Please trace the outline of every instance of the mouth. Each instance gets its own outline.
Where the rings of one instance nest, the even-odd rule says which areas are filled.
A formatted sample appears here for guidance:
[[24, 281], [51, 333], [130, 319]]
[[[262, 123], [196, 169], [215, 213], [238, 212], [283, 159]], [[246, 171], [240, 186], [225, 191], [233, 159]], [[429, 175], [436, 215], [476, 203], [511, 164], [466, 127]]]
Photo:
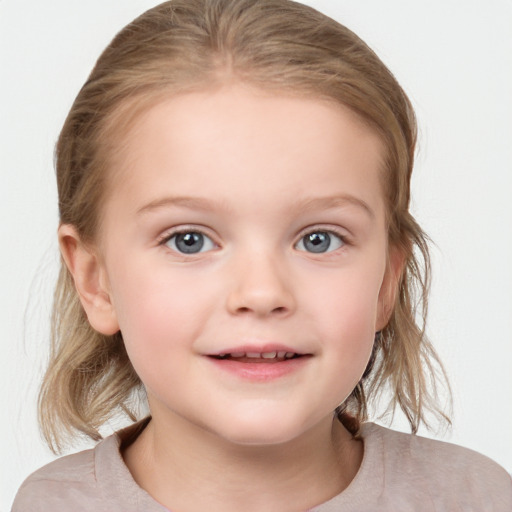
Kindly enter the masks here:
[[256, 351], [244, 352], [239, 352], [224, 353], [208, 356], [218, 360], [227, 360], [242, 363], [277, 363], [299, 358], [307, 355], [289, 351], [279, 351], [257, 352]]
[[219, 370], [225, 372], [245, 381], [262, 382], [266, 382], [273, 381], [294, 373], [307, 366], [313, 355], [314, 354], [296, 352], [292, 349], [288, 347], [277, 347], [239, 347], [223, 351], [216, 354], [208, 354], [207, 357]]

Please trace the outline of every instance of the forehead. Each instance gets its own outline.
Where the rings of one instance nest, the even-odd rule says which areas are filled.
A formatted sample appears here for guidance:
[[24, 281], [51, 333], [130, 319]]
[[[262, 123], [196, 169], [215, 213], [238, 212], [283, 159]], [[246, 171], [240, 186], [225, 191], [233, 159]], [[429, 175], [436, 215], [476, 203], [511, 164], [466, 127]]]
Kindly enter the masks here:
[[383, 164], [383, 145], [377, 134], [349, 109], [332, 101], [265, 91], [238, 84], [214, 90], [187, 93], [162, 99], [136, 117], [125, 134], [120, 138], [110, 168], [110, 184], [115, 194], [126, 193], [131, 196], [133, 205], [157, 199], [163, 192], [192, 196], [200, 192], [220, 200], [234, 201], [234, 193], [241, 203], [248, 200], [255, 201], [259, 190], [284, 202], [300, 196], [325, 194], [338, 182], [339, 192], [358, 193], [365, 202], [378, 203], [382, 198], [380, 183]]

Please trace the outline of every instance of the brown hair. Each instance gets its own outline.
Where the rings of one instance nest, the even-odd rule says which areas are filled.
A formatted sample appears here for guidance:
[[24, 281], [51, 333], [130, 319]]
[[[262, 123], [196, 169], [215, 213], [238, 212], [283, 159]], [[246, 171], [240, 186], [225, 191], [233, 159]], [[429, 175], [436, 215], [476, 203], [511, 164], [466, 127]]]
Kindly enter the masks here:
[[[371, 361], [362, 380], [337, 412], [354, 434], [367, 415], [368, 404], [386, 388], [391, 392], [390, 407], [400, 406], [415, 433], [421, 421], [427, 424], [426, 411], [443, 415], [436, 403], [435, 373], [444, 371], [416, 316], [426, 316], [430, 266], [426, 237], [409, 212], [410, 184], [416, 138], [416, 122], [410, 102], [394, 77], [369, 47], [347, 28], [309, 7], [287, 0], [172, 0], [149, 10], [122, 30], [105, 50], [78, 95], [66, 120], [56, 147], [56, 165], [61, 223], [74, 225], [82, 240], [92, 242], [98, 232], [102, 202], [106, 193], [109, 162], [124, 133], [139, 113], [163, 96], [222, 84], [227, 80], [236, 80], [266, 89], [333, 100], [353, 110], [380, 135], [386, 148], [384, 188], [387, 205], [390, 244], [398, 248], [407, 258], [390, 322], [376, 339]], [[50, 446], [57, 450], [66, 436], [82, 432], [94, 439], [100, 439], [99, 428], [116, 412], [123, 411], [135, 420], [133, 397], [143, 388], [126, 354], [121, 333], [105, 337], [92, 329], [82, 308], [69, 272], [63, 263], [55, 294], [50, 361], [43, 383], [39, 401], [42, 430]]]

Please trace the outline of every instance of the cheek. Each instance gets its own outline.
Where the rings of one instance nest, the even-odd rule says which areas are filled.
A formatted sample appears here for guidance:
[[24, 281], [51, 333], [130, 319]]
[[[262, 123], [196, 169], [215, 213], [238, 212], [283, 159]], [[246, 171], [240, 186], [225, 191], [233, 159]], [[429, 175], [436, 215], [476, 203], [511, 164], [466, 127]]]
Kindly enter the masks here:
[[199, 300], [202, 294], [195, 285], [177, 276], [170, 278], [163, 272], [157, 272], [152, 264], [145, 266], [140, 264], [136, 267], [124, 268], [118, 267], [111, 277], [111, 286], [116, 313], [128, 353], [135, 367], [139, 364], [146, 365], [158, 358], [167, 358], [181, 348], [191, 345], [198, 334], [202, 319], [207, 313], [207, 306]]
[[353, 332], [356, 338], [363, 332], [374, 332], [377, 317], [379, 293], [382, 281], [383, 270], [373, 267], [366, 267], [356, 268], [351, 267], [334, 272], [318, 273], [313, 279], [309, 286], [303, 286], [308, 290], [303, 299], [309, 303], [312, 314], [312, 320], [318, 320], [320, 325], [332, 330], [331, 334]]
[[378, 299], [382, 276], [380, 267], [365, 267], [342, 270], [333, 275], [323, 277], [317, 276], [314, 292], [309, 294], [310, 312], [309, 320], [314, 327], [330, 369], [331, 387], [339, 402], [348, 396], [361, 377], [367, 365], [374, 343], [378, 311]]

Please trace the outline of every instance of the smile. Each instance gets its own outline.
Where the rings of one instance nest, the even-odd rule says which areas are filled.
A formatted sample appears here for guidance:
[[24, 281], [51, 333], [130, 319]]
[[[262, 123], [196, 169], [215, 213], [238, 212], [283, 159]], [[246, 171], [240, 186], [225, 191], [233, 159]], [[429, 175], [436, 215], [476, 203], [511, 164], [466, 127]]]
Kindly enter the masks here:
[[265, 348], [264, 350], [242, 350], [241, 348], [215, 354], [209, 354], [207, 357], [213, 364], [219, 370], [244, 381], [262, 382], [266, 382], [275, 380], [297, 372], [306, 365], [312, 358], [312, 354], [304, 354], [293, 351], [289, 349], [285, 350], [271, 350]]
[[278, 351], [273, 351], [271, 352], [236, 352], [224, 354], [220, 354], [212, 357], [221, 360], [230, 360], [245, 363], [273, 363], [280, 362], [300, 357], [303, 355], [294, 352]]

